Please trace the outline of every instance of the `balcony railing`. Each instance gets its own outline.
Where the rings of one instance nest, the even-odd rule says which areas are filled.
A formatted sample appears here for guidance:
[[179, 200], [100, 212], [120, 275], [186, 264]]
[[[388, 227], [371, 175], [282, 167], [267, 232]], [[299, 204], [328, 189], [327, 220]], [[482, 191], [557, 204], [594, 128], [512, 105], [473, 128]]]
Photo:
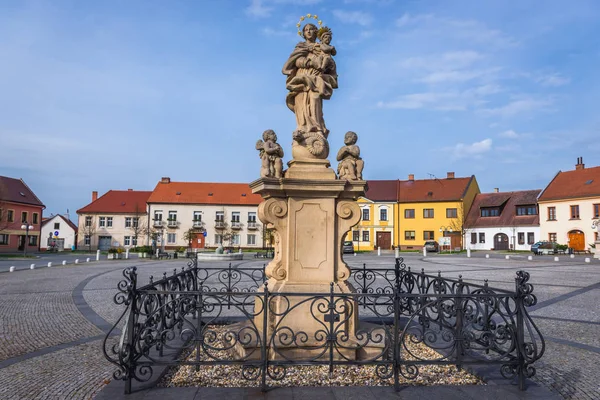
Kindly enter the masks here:
[[258, 229], [257, 223], [254, 221], [248, 221], [247, 225], [247, 229], [249, 230], [253, 230]]
[[220, 220], [218, 218], [215, 222], [215, 228], [218, 229], [223, 229], [225, 228], [225, 224], [224, 220]]
[[241, 227], [242, 227], [240, 222], [238, 221], [232, 221], [231, 224], [231, 228], [234, 229], [241, 229]]
[[203, 224], [201, 220], [193, 220], [193, 227], [195, 228], [199, 228], [203, 226]]
[[162, 220], [154, 220], [153, 222], [153, 226], [159, 228], [162, 226]]
[[175, 228], [179, 225], [178, 224], [177, 220], [168, 220], [167, 226], [170, 228]]

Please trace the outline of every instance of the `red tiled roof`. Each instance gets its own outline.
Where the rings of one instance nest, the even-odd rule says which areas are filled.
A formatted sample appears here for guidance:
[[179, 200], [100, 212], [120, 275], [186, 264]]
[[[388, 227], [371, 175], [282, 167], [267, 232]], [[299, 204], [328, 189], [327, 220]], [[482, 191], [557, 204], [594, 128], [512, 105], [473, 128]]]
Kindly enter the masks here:
[[457, 201], [463, 199], [467, 189], [475, 177], [472, 176], [463, 178], [439, 179], [413, 180], [400, 181], [398, 199], [399, 203], [422, 202]]
[[78, 214], [91, 213], [146, 213], [146, 203], [152, 192], [148, 191], [138, 191], [128, 190], [126, 191], [110, 190], [95, 201], [76, 211]]
[[548, 185], [539, 198], [539, 201], [558, 200], [562, 199], [600, 196], [600, 167], [594, 167], [562, 172], [560, 171]]
[[375, 201], [387, 201], [396, 202], [397, 200], [398, 187], [400, 180], [368, 180], [368, 188], [366, 192], [364, 197], [370, 200]]
[[176, 204], [180, 203], [189, 204], [207, 204], [230, 205], [259, 205], [262, 201], [262, 197], [257, 194], [253, 194], [247, 183], [218, 183], [196, 182], [173, 182], [165, 183], [159, 182], [149, 198], [148, 203], [158, 204], [156, 203]]
[[78, 228], [72, 221], [60, 214], [46, 218], [44, 218], [43, 217], [41, 226], [43, 227], [55, 217], [60, 217], [66, 223], [76, 232], [78, 231]]
[[0, 176], [0, 201], [10, 202], [33, 205], [45, 208], [44, 204], [39, 199], [25, 183], [22, 179], [18, 179], [2, 176]]
[[[465, 226], [469, 228], [482, 227], [523, 226], [535, 226], [539, 225], [539, 215], [526, 215], [520, 216], [516, 215], [516, 207], [519, 205], [536, 205], [538, 196], [541, 190], [535, 190], [519, 191], [511, 192], [489, 193], [477, 194], [474, 200], [465, 222]], [[498, 217], [481, 217], [480, 208], [495, 206], [499, 206], [505, 203], [501, 213]]]

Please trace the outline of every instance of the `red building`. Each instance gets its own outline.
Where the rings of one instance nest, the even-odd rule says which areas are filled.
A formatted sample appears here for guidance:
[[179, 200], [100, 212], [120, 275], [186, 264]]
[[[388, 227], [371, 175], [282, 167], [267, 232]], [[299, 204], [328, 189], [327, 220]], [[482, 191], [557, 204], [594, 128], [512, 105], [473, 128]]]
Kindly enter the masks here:
[[[23, 180], [0, 176], [0, 252], [7, 252], [38, 251], [40, 246], [42, 213], [45, 208], [44, 205]], [[27, 233], [27, 229], [22, 229], [23, 224], [32, 227]]]

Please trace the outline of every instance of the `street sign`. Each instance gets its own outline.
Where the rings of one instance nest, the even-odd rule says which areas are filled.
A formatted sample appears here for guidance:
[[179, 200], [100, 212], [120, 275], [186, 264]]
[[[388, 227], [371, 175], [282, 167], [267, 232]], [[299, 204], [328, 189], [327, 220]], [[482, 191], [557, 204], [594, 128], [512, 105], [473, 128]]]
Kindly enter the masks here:
[[55, 234], [53, 235], [58, 237], [59, 235], [59, 231], [55, 231], [54, 233]]
[[207, 237], [207, 233], [205, 230], [203, 233], [204, 238], [205, 237]]
[[451, 244], [451, 237], [441, 237], [439, 240], [439, 244], [442, 246], [450, 246]]

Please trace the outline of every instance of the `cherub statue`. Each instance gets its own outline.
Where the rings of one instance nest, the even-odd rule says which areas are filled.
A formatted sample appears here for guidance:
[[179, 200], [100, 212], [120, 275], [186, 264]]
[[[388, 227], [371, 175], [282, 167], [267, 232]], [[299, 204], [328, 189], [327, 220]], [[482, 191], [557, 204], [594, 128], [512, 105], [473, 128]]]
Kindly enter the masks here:
[[350, 131], [345, 134], [344, 141], [345, 145], [338, 151], [337, 158], [339, 162], [338, 167], [338, 178], [345, 180], [362, 180], [362, 173], [364, 166], [364, 162], [360, 156], [360, 148], [356, 143], [358, 138], [356, 133]]
[[256, 144], [256, 149], [260, 151], [259, 155], [262, 161], [260, 176], [264, 178], [266, 177], [275, 178], [282, 178], [283, 164], [282, 159], [284, 153], [281, 147], [277, 142], [277, 138], [276, 133], [272, 130], [267, 130], [263, 132], [263, 140], [258, 140]]
[[320, 60], [320, 70], [325, 73], [336, 73], [336, 67], [335, 62], [332, 57], [337, 54], [335, 47], [330, 45], [332, 38], [332, 32], [330, 28], [326, 27], [323, 27], [318, 30], [317, 36], [319, 40]]

